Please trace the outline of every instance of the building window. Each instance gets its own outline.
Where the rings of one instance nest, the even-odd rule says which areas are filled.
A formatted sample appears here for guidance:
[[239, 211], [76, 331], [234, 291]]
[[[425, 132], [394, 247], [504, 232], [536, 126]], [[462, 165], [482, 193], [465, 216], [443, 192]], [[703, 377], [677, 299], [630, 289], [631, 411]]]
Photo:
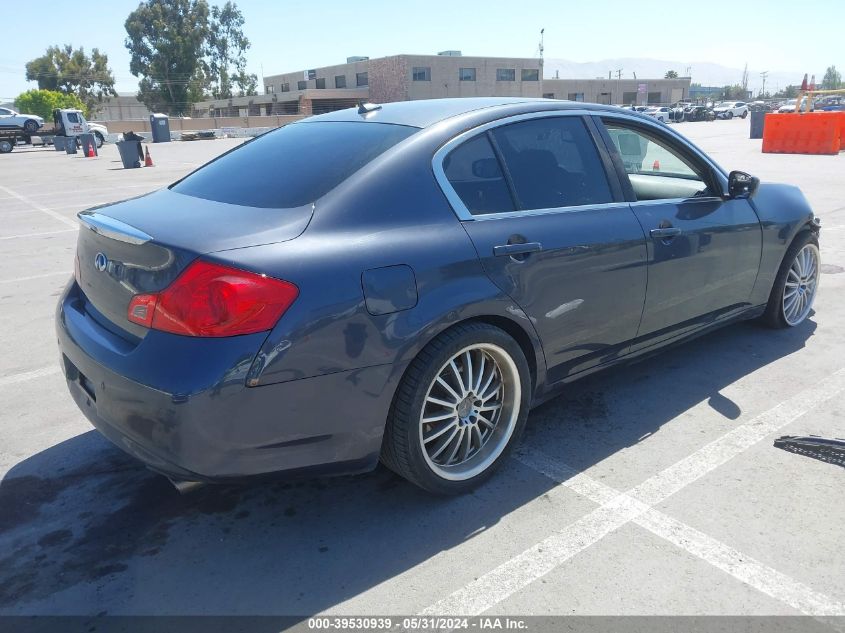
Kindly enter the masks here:
[[340, 76], [335, 76], [335, 87], [339, 89], [346, 88], [346, 76], [344, 75], [338, 75]]
[[578, 93], [568, 93], [568, 100], [573, 101], [583, 102], [584, 100], [584, 93], [580, 92], [576, 92]]
[[515, 81], [515, 69], [511, 69], [499, 68], [496, 72], [496, 81]]
[[622, 95], [622, 105], [629, 105], [636, 104], [637, 102], [638, 93], [635, 91], [624, 91]]
[[356, 74], [356, 85], [359, 87], [364, 86], [368, 86], [368, 72], [361, 72]]
[[412, 77], [413, 81], [431, 81], [431, 67], [413, 67], [412, 72]]
[[326, 85], [325, 78], [319, 78], [317, 79], [316, 80], [316, 88], [319, 89], [325, 89]]
[[268, 85], [266, 86], [265, 87], [265, 94], [273, 94], [275, 91], [275, 87], [272, 85]]
[[307, 82], [304, 80], [299, 80], [297, 83], [297, 90], [305, 90], [307, 86]]
[[476, 81], [476, 68], [459, 68], [459, 81]]
[[651, 90], [648, 94], [648, 99], [647, 104], [662, 104], [662, 95], [660, 91], [651, 92]]
[[281, 83], [280, 91], [283, 92], [289, 92], [290, 90], [290, 84], [288, 83], [283, 83], [282, 85]]
[[539, 69], [521, 69], [521, 81], [539, 81]]
[[543, 98], [552, 99], [556, 98], [555, 97], [555, 93], [543, 93]]

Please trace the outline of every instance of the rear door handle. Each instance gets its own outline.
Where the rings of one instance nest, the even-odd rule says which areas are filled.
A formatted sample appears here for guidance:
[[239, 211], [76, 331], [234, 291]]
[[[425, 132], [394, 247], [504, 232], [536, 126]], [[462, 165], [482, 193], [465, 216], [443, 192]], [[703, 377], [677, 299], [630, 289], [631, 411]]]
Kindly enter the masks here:
[[658, 239], [666, 239], [675, 237], [681, 234], [682, 230], [677, 227], [663, 227], [665, 228], [650, 229], [650, 237]]
[[493, 251], [494, 256], [510, 256], [519, 255], [542, 251], [543, 248], [540, 242], [528, 242], [526, 243], [518, 243], [494, 246]]

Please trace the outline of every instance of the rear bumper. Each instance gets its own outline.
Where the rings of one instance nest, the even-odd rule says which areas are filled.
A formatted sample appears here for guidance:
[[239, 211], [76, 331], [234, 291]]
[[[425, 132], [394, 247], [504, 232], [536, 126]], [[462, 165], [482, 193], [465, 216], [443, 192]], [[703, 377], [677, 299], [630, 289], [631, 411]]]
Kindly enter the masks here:
[[[401, 369], [386, 365], [251, 388], [244, 387], [243, 373], [229, 367], [211, 386], [189, 395], [160, 386], [152, 387], [122, 375], [106, 364], [94, 338], [87, 336], [81, 320], [89, 318], [68, 304], [73, 301], [66, 291], [56, 313], [56, 325], [62, 365], [70, 393], [82, 412], [105, 437], [152, 469], [173, 478], [212, 482], [222, 482], [284, 471], [305, 471], [315, 474], [336, 474], [366, 471], [376, 466], [389, 406]], [[181, 365], [188, 359], [165, 356], [158, 362]], [[213, 365], [215, 360], [204, 357], [201, 362]]]

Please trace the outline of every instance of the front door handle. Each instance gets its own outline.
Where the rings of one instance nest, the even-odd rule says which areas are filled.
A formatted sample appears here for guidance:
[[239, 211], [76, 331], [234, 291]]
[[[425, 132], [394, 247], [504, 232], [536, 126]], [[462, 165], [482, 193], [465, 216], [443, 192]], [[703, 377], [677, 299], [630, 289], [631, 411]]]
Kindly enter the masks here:
[[677, 227], [661, 227], [663, 228], [651, 229], [650, 232], [650, 237], [658, 239], [670, 239], [675, 237], [681, 234], [682, 230]]
[[507, 256], [522, 255], [542, 251], [543, 248], [540, 242], [529, 242], [525, 243], [517, 243], [494, 246], [493, 251], [494, 256]]

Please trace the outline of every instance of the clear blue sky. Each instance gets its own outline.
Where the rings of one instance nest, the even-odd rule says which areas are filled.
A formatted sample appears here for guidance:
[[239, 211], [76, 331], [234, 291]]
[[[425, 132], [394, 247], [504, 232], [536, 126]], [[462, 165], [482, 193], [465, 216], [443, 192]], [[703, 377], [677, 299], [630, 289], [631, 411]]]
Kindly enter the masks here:
[[[750, 68], [788, 71], [820, 73], [832, 63], [845, 72], [845, 0], [745, 0], [735, 3], [676, 1], [655, 2], [594, 0], [590, 1], [543, 0], [515, 2], [464, 0], [328, 0], [302, 1], [238, 0], [246, 21], [244, 31], [253, 44], [249, 54], [249, 70], [259, 75], [279, 73], [340, 63], [349, 55], [383, 56], [400, 53], [433, 53], [447, 49], [460, 49], [465, 55], [536, 56], [540, 27], [545, 27], [546, 57], [584, 62], [621, 57], [643, 57], [694, 62], [711, 62], [739, 68], [747, 61]], [[24, 80], [24, 65], [54, 43], [97, 48], [108, 54], [119, 92], [135, 91], [138, 79], [129, 73], [129, 57], [124, 45], [126, 16], [138, 5], [137, 0], [111, 0], [107, 2], [72, 4], [50, 0], [39, 3], [32, 20], [38, 27], [27, 31], [24, 20], [3, 28], [3, 44], [0, 50], [0, 101], [6, 101], [32, 86]], [[85, 21], [71, 19], [77, 10], [86, 16]], [[16, 4], [10, 11], [24, 10], [24, 4]], [[813, 34], [803, 39], [796, 35], [802, 31]]]

